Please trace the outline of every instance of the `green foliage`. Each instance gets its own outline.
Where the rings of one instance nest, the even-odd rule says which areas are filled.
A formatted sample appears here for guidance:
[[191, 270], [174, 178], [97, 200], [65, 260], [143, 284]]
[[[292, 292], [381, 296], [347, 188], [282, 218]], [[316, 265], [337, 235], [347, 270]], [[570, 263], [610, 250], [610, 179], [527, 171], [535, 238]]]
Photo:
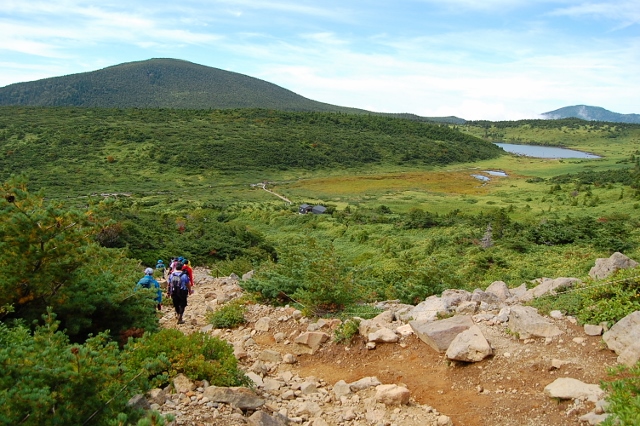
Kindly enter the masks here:
[[359, 276], [355, 273], [354, 269], [341, 259], [332, 243], [318, 241], [313, 238], [292, 238], [279, 254], [278, 263], [267, 263], [262, 265], [251, 280], [240, 284], [247, 290], [258, 293], [267, 300], [280, 302], [293, 301], [299, 303], [308, 311], [316, 315], [322, 315], [327, 312], [337, 312], [354, 303], [363, 295]]
[[638, 291], [640, 287], [640, 278], [633, 275], [636, 271], [621, 271], [617, 279], [613, 280], [586, 284], [566, 290], [556, 295], [550, 295], [532, 300], [531, 305], [546, 313], [552, 310], [559, 310], [568, 315], [576, 316], [581, 324], [598, 324], [602, 322], [613, 324], [630, 314], [640, 309], [640, 296]]
[[606, 399], [609, 404], [607, 409], [608, 417], [602, 424], [604, 426], [631, 426], [640, 424], [640, 363], [632, 367], [620, 366], [610, 370], [609, 374], [617, 379], [608, 382], [604, 381], [600, 385], [607, 393]]
[[346, 320], [339, 325], [334, 332], [334, 342], [339, 343], [350, 343], [354, 336], [358, 333], [359, 327], [359, 322], [356, 318], [352, 318]]
[[[228, 110], [109, 109], [67, 108], [34, 108], [0, 107], [0, 127], [3, 136], [0, 140], [0, 179], [6, 179], [13, 173], [28, 173], [35, 188], [46, 188], [48, 195], [58, 196], [61, 189], [76, 194], [115, 192], [143, 192], [191, 193], [195, 188], [211, 192], [212, 182], [217, 183], [222, 173], [274, 170], [316, 170], [340, 167], [362, 167], [376, 164], [415, 165], [438, 165], [500, 157], [504, 153], [496, 146], [443, 125], [372, 115], [313, 112], [282, 112], [256, 109]], [[104, 159], [118, 151], [117, 161], [109, 162]], [[189, 179], [193, 175], [199, 175], [205, 179]]]
[[207, 322], [211, 324], [216, 328], [234, 328], [246, 322], [244, 315], [247, 307], [240, 301], [234, 300], [224, 305], [213, 312], [209, 313], [207, 316]]
[[97, 224], [90, 210], [80, 211], [66, 208], [54, 202], [46, 202], [41, 195], [28, 193], [24, 179], [16, 178], [2, 185], [4, 196], [0, 201], [0, 251], [4, 254], [0, 258], [0, 306], [12, 306], [11, 312], [4, 312], [4, 321], [14, 318], [22, 318], [28, 323], [39, 320], [50, 306], [68, 335], [75, 340], [82, 341], [86, 336], [109, 330], [115, 335], [129, 328], [136, 327], [150, 331], [158, 329], [152, 301], [142, 292], [136, 294], [133, 290], [139, 276], [137, 262], [125, 258], [122, 252], [99, 247], [91, 240]]
[[147, 333], [142, 338], [130, 340], [126, 347], [127, 353], [126, 363], [133, 369], [139, 369], [144, 368], [148, 374], [148, 378], [152, 386], [156, 387], [166, 385], [171, 377], [181, 373], [194, 380], [206, 380], [214, 386], [238, 386], [247, 384], [248, 380], [238, 367], [237, 360], [233, 354], [233, 349], [227, 342], [203, 333], [196, 333], [185, 335], [177, 329], [164, 329], [154, 334]]
[[135, 424], [141, 414], [127, 407], [127, 402], [133, 395], [146, 390], [148, 385], [143, 370], [130, 368], [121, 362], [120, 351], [116, 343], [110, 342], [107, 335], [101, 334], [91, 338], [81, 345], [69, 343], [67, 336], [59, 330], [53, 315], [47, 315], [43, 326], [37, 327], [32, 336], [27, 328], [19, 324], [11, 328], [0, 322], [0, 364], [4, 373], [0, 376], [0, 423], [42, 426], [68, 424], [82, 424], [86, 422], [97, 425], [109, 425], [111, 420], [122, 414]]

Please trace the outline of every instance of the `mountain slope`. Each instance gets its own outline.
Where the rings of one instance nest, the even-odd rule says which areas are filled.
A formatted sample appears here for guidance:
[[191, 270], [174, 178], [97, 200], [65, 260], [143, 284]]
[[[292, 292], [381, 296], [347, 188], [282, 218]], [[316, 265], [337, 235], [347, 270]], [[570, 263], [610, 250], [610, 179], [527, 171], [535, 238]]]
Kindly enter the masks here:
[[[338, 112], [371, 114], [370, 111], [333, 105], [311, 100], [271, 83], [241, 74], [176, 59], [152, 59], [121, 64], [95, 71], [14, 84], [0, 88], [0, 106], [58, 106], [131, 108], [223, 109], [234, 108], [260, 108], [287, 111]], [[461, 123], [465, 121], [455, 117], [432, 118], [412, 116], [413, 120]], [[405, 114], [391, 114], [381, 113], [378, 115], [399, 116], [407, 118]]]
[[623, 114], [612, 112], [603, 108], [583, 105], [565, 107], [552, 111], [541, 114], [543, 118], [548, 119], [578, 118], [589, 121], [603, 121], [608, 122], [631, 123], [637, 124], [640, 123], [640, 114]]
[[361, 114], [340, 114], [324, 112], [294, 112], [259, 109], [134, 109], [63, 107], [0, 107], [0, 181], [13, 174], [26, 173], [32, 176], [34, 187], [59, 187], [87, 192], [137, 187], [163, 187], [170, 181], [182, 181], [188, 176], [217, 176], [221, 174], [262, 173], [269, 170], [311, 170], [392, 165], [428, 166], [495, 158], [505, 153], [493, 144], [463, 133], [448, 126], [403, 119]]

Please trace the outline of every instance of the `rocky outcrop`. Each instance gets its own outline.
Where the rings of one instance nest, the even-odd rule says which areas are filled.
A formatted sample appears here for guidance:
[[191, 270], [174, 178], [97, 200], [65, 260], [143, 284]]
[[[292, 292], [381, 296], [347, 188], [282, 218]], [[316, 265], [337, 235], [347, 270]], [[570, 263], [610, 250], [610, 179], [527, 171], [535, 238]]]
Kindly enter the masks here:
[[640, 311], [636, 311], [628, 315], [612, 326], [610, 330], [604, 333], [603, 339], [609, 348], [619, 355], [618, 362], [633, 367], [640, 358]]
[[491, 355], [493, 350], [478, 326], [474, 325], [473, 326], [457, 335], [451, 343], [446, 351], [446, 358], [453, 360], [467, 362], [478, 362]]
[[472, 319], [468, 316], [456, 316], [436, 321], [411, 321], [409, 322], [415, 334], [424, 342], [432, 348], [440, 353], [444, 353], [458, 334], [472, 327], [473, 323]]
[[603, 390], [597, 384], [586, 384], [579, 380], [571, 378], [558, 378], [553, 382], [544, 387], [545, 394], [552, 398], [565, 399], [571, 399], [586, 400], [594, 403], [603, 398], [605, 394]]
[[636, 268], [639, 264], [625, 255], [619, 252], [615, 252], [608, 258], [598, 258], [595, 262], [595, 266], [590, 269], [589, 276], [594, 279], [603, 279], [610, 276], [619, 270], [622, 269]]
[[538, 314], [537, 309], [529, 306], [511, 306], [509, 317], [509, 327], [511, 331], [518, 334], [521, 339], [527, 339], [531, 337], [555, 337], [564, 333], [551, 321]]

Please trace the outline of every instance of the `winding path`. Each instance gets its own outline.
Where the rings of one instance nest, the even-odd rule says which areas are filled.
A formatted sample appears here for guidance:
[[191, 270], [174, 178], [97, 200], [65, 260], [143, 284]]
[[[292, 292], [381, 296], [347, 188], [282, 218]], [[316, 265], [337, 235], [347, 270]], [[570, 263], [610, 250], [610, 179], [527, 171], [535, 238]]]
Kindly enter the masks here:
[[270, 190], [266, 188], [266, 183], [258, 183], [256, 184], [251, 184], [252, 187], [257, 186], [261, 187], [264, 190], [274, 195], [283, 200], [289, 204], [292, 204], [292, 202], [287, 198]]

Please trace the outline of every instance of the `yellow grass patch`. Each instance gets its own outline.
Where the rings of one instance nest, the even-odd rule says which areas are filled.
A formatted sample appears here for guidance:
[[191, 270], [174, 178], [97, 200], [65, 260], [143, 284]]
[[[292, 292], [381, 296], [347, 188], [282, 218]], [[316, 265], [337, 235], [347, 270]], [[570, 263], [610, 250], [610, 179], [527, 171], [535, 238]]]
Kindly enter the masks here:
[[[287, 186], [288, 190], [296, 191], [301, 190], [311, 193], [335, 196], [343, 196], [376, 192], [383, 192], [416, 191], [445, 194], [483, 195], [488, 193], [492, 185], [501, 178], [494, 176], [490, 176], [478, 170], [466, 170], [464, 171], [438, 171], [395, 173], [386, 173], [371, 175], [341, 176], [302, 180]], [[491, 180], [484, 182], [471, 175], [486, 175]]]

